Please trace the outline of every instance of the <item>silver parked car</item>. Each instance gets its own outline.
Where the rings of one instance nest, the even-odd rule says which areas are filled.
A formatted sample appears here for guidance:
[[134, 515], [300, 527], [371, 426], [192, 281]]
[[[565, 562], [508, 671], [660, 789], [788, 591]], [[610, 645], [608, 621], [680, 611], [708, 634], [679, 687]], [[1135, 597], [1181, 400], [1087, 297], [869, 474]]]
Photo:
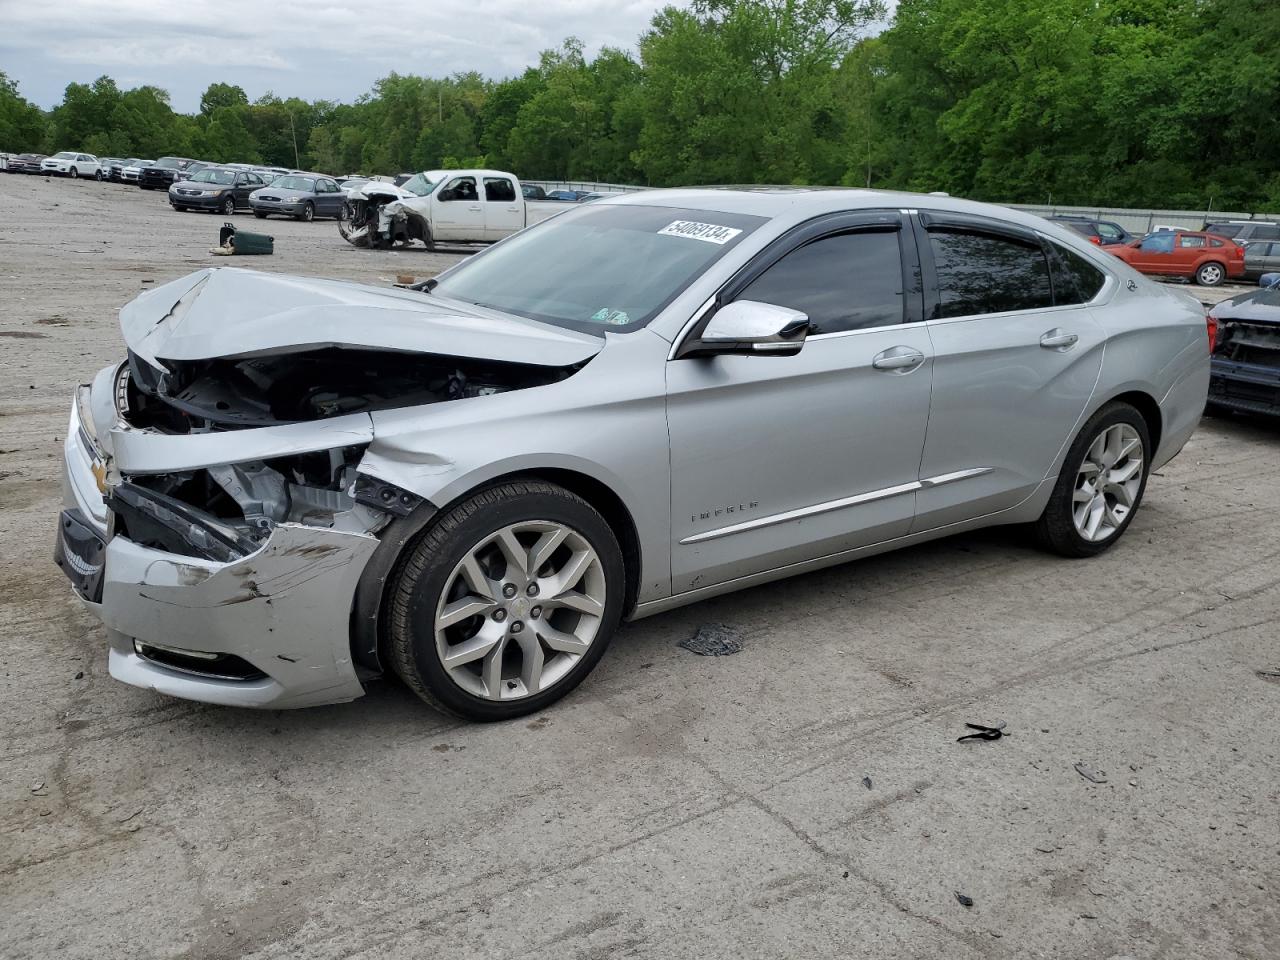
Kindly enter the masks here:
[[580, 206], [501, 242], [416, 289], [388, 289], [224, 268], [204, 270], [143, 294], [120, 312], [129, 357], [77, 391], [65, 444], [66, 508], [60, 519], [57, 560], [107, 628], [110, 674], [128, 683], [212, 703], [279, 708], [351, 700], [376, 676], [393, 671], [427, 701], [468, 718], [495, 721], [542, 708], [574, 688], [600, 659], [619, 621], [983, 525], [1031, 523], [1046, 547], [1071, 558], [1093, 555], [1115, 544], [1134, 517], [1150, 473], [1175, 455], [1195, 429], [1205, 403], [1210, 351], [1203, 307], [1184, 293], [1153, 283], [1072, 232], [1027, 214], [949, 198], [854, 190], [761, 189], [639, 192]]

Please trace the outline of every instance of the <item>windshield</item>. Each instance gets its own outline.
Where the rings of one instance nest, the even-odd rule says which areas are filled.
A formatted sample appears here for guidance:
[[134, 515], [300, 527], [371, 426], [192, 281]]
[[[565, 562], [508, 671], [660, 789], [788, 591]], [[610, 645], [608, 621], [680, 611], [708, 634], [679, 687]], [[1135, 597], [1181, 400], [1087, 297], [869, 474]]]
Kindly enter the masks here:
[[591, 205], [567, 212], [515, 236], [449, 272], [434, 289], [435, 293], [569, 328], [598, 334], [606, 328], [621, 332], [643, 326], [719, 258], [767, 220], [758, 217], [701, 210], [633, 205]]
[[172, 169], [176, 169], [180, 167], [180, 162], [177, 158], [169, 157], [163, 157], [156, 161], [152, 165], [159, 168]]
[[305, 192], [313, 192], [315, 183], [314, 179], [300, 176], [279, 176], [270, 183], [274, 187], [284, 190], [291, 190]]
[[74, 152], [60, 152], [54, 155], [54, 159], [74, 159], [76, 155]]
[[419, 196], [426, 196], [430, 194], [438, 181], [433, 181], [427, 178], [425, 174], [419, 173], [410, 178], [402, 184], [402, 188]]
[[189, 178], [191, 182], [210, 183], [229, 185], [234, 183], [234, 172], [226, 170], [219, 170], [206, 168], [198, 172]]

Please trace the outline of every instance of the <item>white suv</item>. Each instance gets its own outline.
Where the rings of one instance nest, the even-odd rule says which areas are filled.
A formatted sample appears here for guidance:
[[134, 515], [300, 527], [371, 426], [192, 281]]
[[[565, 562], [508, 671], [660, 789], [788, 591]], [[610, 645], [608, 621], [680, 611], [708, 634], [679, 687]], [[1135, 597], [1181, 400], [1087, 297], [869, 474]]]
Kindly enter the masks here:
[[64, 151], [41, 161], [41, 169], [43, 173], [68, 176], [72, 178], [91, 177], [101, 180], [104, 174], [97, 158], [91, 155], [69, 151]]

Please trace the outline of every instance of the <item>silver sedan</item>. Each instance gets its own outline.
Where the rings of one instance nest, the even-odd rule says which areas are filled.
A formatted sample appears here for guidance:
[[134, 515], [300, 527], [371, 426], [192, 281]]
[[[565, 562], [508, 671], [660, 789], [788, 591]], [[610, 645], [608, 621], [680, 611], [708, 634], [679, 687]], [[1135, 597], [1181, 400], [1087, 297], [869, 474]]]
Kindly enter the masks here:
[[207, 269], [144, 294], [120, 312], [129, 357], [78, 389], [65, 445], [66, 497], [56, 556], [80, 597], [106, 624], [112, 676], [176, 696], [239, 706], [288, 707], [355, 699], [371, 677], [393, 672], [430, 704], [474, 720], [502, 720], [544, 707], [573, 689], [597, 664], [620, 621], [980, 526], [1027, 523], [1045, 547], [1065, 557], [1088, 557], [1115, 545], [1133, 519], [1152, 471], [1177, 454], [1196, 427], [1206, 400], [1211, 335], [1201, 305], [1181, 292], [1153, 283], [1070, 232], [1027, 214], [949, 198], [856, 190], [760, 189], [652, 191], [599, 200], [513, 236], [416, 289], [396, 290], [230, 269]]

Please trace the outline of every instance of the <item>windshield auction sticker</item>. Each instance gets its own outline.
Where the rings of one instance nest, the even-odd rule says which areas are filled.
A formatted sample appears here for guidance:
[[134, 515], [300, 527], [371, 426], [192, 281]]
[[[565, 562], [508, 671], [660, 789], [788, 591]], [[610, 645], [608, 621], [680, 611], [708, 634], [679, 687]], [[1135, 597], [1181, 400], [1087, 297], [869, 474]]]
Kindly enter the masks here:
[[742, 230], [718, 225], [691, 221], [676, 220], [658, 231], [659, 235], [677, 236], [722, 245], [730, 241], [742, 232]]

